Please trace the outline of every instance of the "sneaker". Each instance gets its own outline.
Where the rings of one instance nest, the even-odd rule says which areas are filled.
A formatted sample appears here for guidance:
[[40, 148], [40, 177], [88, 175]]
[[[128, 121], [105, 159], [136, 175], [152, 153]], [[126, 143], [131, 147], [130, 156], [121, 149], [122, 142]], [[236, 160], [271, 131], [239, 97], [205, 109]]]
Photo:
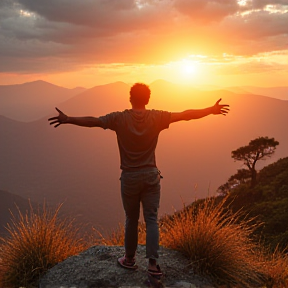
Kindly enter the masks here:
[[121, 264], [119, 265], [127, 269], [135, 270], [139, 267], [136, 264], [134, 256], [133, 258], [129, 258], [124, 255], [124, 256], [118, 259], [118, 263]]
[[152, 269], [148, 269], [148, 275], [149, 275], [158, 279], [160, 279], [163, 275], [162, 271], [161, 270], [159, 265], [157, 265], [156, 268], [156, 270]]

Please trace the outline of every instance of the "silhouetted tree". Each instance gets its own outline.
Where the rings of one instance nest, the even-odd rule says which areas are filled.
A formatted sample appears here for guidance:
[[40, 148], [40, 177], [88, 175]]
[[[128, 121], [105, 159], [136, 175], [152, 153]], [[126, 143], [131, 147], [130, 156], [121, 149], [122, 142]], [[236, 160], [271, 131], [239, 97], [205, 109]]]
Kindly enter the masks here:
[[217, 196], [225, 196], [229, 194], [231, 190], [231, 187], [229, 182], [225, 182], [227, 183], [220, 185], [222, 186], [219, 186], [216, 192], [217, 192]]
[[241, 147], [234, 151], [232, 151], [232, 157], [236, 161], [244, 161], [244, 165], [246, 165], [250, 172], [251, 182], [251, 187], [254, 187], [256, 183], [257, 172], [255, 167], [258, 160], [264, 160], [271, 156], [275, 152], [277, 144], [279, 146], [279, 142], [274, 140], [274, 138], [263, 137], [259, 137], [250, 141], [249, 145]]
[[239, 185], [240, 184], [247, 182], [248, 181], [246, 180], [251, 178], [251, 174], [249, 170], [245, 169], [238, 169], [236, 174], [232, 175], [228, 180], [228, 182], [236, 181]]
[[226, 183], [218, 187], [217, 191], [217, 195], [220, 196], [224, 196], [228, 195], [231, 191], [233, 189], [239, 185], [240, 184], [247, 182], [248, 178], [250, 181], [251, 175], [251, 174], [249, 170], [247, 169], [241, 169], [237, 170], [237, 173], [231, 176]]

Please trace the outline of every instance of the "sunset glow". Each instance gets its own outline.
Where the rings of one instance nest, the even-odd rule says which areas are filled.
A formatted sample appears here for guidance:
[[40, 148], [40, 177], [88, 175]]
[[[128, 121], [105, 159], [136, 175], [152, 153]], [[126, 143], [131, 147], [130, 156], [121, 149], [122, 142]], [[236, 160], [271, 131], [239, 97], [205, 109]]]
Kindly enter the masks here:
[[70, 88], [81, 86], [88, 88], [98, 85], [119, 81], [130, 83], [138, 81], [150, 83], [158, 79], [189, 85], [202, 84], [223, 86], [228, 85], [281, 86], [287, 85], [288, 69], [288, 51], [287, 47], [288, 21], [288, 5], [273, 1], [255, 1], [251, 0], [219, 1], [176, 0], [148, 1], [144, 0], [126, 1], [72, 1], [68, 12], [64, 1], [51, 1], [49, 10], [41, 1], [1, 1], [0, 34], [0, 85], [22, 83], [40, 79]]

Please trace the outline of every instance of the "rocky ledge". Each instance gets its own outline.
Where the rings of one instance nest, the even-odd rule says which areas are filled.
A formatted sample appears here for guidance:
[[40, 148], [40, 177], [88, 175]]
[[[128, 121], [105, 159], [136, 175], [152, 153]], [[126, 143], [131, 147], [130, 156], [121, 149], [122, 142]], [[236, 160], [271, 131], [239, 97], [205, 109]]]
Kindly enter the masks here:
[[83, 288], [106, 287], [120, 287], [124, 288], [133, 287], [167, 287], [190, 288], [214, 288], [207, 279], [203, 279], [193, 273], [188, 260], [179, 253], [179, 252], [161, 247], [159, 253], [160, 258], [159, 263], [164, 273], [163, 279], [160, 282], [149, 279], [147, 273], [147, 259], [145, 259], [145, 246], [139, 245], [137, 251], [136, 257], [138, 269], [134, 271], [122, 268], [117, 262], [117, 258], [124, 256], [124, 248], [121, 246], [94, 246], [78, 255], [70, 257], [52, 268], [41, 278], [39, 288]]

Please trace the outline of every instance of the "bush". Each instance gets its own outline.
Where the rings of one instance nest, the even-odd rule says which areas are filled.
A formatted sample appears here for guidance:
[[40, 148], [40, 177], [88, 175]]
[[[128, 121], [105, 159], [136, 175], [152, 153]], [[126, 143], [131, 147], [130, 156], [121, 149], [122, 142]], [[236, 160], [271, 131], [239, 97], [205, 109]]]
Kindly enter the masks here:
[[35, 284], [44, 273], [59, 262], [70, 256], [78, 253], [84, 249], [85, 245], [81, 238], [77, 238], [77, 229], [73, 228], [73, 221], [63, 220], [58, 219], [58, 215], [61, 205], [53, 212], [47, 208], [44, 203], [43, 209], [38, 209], [36, 214], [30, 204], [30, 211], [23, 215], [18, 208], [19, 216], [12, 215], [11, 224], [7, 224], [8, 237], [0, 237], [0, 283], [6, 287], [28, 287]]
[[288, 254], [284, 252], [286, 251], [280, 251], [276, 246], [276, 248], [273, 254], [267, 255], [263, 268], [264, 271], [267, 279], [266, 283], [266, 287], [269, 288], [287, 288], [288, 286]]
[[179, 251], [191, 260], [191, 267], [196, 273], [209, 278], [216, 284], [238, 285], [241, 287], [252, 287], [263, 282], [264, 279], [262, 267], [263, 262], [258, 252], [258, 245], [251, 240], [251, 235], [255, 226], [248, 221], [240, 220], [240, 214], [233, 214], [224, 207], [225, 200], [219, 204], [215, 205], [215, 199], [206, 199], [202, 204], [189, 206], [185, 208], [180, 212], [168, 217], [162, 221], [161, 230], [161, 244], [169, 248], [174, 249]]
[[[96, 236], [91, 242], [95, 245], [99, 245], [116, 246], [124, 246], [124, 240], [125, 228], [123, 224], [119, 223], [118, 227], [110, 231], [106, 231], [107, 236], [105, 236], [99, 231], [95, 229], [94, 230], [98, 235], [98, 240], [95, 240]], [[138, 227], [138, 243], [144, 245], [145, 245], [146, 241], [146, 230], [145, 223], [141, 222], [139, 222]]]

